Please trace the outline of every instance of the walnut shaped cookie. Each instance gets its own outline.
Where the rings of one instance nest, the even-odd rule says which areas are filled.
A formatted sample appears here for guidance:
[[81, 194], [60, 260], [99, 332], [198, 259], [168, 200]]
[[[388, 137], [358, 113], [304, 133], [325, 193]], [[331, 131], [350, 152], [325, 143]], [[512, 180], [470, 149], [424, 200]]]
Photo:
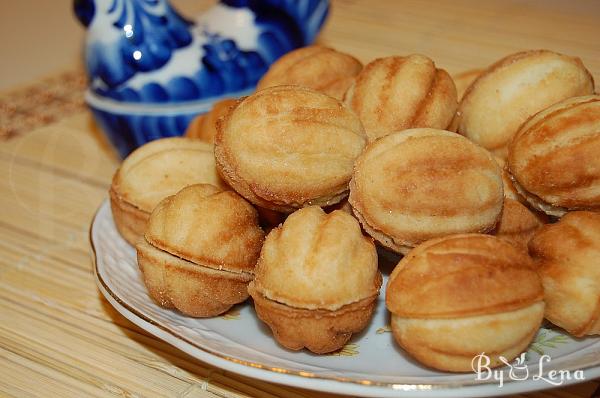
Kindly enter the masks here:
[[448, 131], [424, 128], [419, 128], [393, 133], [370, 143], [355, 163], [353, 176], [350, 185], [349, 203], [366, 232], [387, 248], [403, 254], [426, 240], [452, 234], [473, 232], [486, 233], [492, 230], [500, 218], [503, 205], [503, 187], [500, 169], [490, 153], [462, 136]]
[[326, 206], [338, 203], [346, 197], [354, 162], [366, 144], [366, 137], [360, 121], [356, 115], [336, 99], [308, 88], [297, 86], [278, 86], [264, 89], [240, 101], [219, 124], [215, 144], [215, 155], [218, 171], [225, 181], [241, 195], [255, 205], [280, 212], [290, 213], [297, 209], [311, 205]]
[[368, 64], [355, 79], [344, 98], [345, 103], [358, 114], [364, 126], [370, 142], [393, 132], [412, 128], [423, 127], [446, 129], [452, 120], [457, 107], [457, 93], [453, 80], [445, 70], [437, 68], [432, 60], [425, 56], [416, 54], [403, 57], [397, 56], [377, 59]]
[[198, 317], [211, 317], [225, 312], [235, 304], [248, 298], [247, 285], [253, 279], [254, 269], [265, 235], [258, 225], [257, 211], [247, 202], [233, 191], [228, 191], [206, 184], [197, 184], [185, 188], [160, 202], [151, 215], [144, 236], [136, 245], [138, 262], [146, 286], [150, 295], [157, 303], [166, 308], [174, 308], [187, 315]]
[[422, 364], [439, 370], [455, 372], [472, 372], [472, 359], [484, 352], [490, 359], [490, 367], [502, 366], [501, 356], [510, 361], [523, 352], [535, 336], [543, 320], [544, 308], [544, 291], [534, 265], [527, 253], [496, 237], [482, 234], [461, 234], [430, 240], [417, 247], [401, 260], [389, 277], [386, 292], [386, 306], [392, 314], [391, 327], [396, 342], [407, 352]]
[[249, 293], [253, 297], [257, 316], [270, 327], [276, 340], [287, 349], [299, 350], [305, 347], [312, 352], [320, 354], [338, 350], [350, 339], [351, 335], [365, 328], [372, 316], [376, 305], [382, 278], [378, 270], [376, 249], [371, 239], [363, 236], [357, 221], [346, 212], [337, 211], [327, 214], [319, 207], [311, 206], [297, 211], [289, 216], [281, 226], [271, 231], [265, 241], [256, 269], [256, 276], [249, 286]]
[[569, 212], [556, 223], [547, 225], [538, 231], [529, 243], [530, 254], [537, 261], [544, 288], [546, 305], [545, 318], [578, 338], [588, 335], [600, 335], [600, 214], [586, 211]]
[[176, 137], [156, 140], [142, 146], [130, 154], [123, 162], [114, 175], [109, 193], [113, 218], [119, 232], [125, 240], [134, 245], [143, 234], [150, 215], [156, 205], [164, 198], [174, 194], [186, 186], [199, 183], [205, 183], [220, 186], [224, 185], [216, 170], [212, 146], [203, 142], [187, 138]]
[[520, 127], [509, 147], [508, 168], [515, 188], [531, 206], [548, 214], [560, 217], [568, 211], [581, 210], [600, 211], [600, 125], [600, 96], [594, 95], [568, 99], [552, 106], [535, 115]]
[[289, 52], [272, 64], [266, 74], [262, 77], [257, 86], [257, 90], [280, 85], [296, 85], [310, 88], [341, 100], [347, 90], [353, 82], [355, 77], [363, 68], [362, 63], [352, 56], [321, 45], [313, 45]]
[[509, 144], [522, 123], [538, 112], [562, 100], [572, 97], [594, 94], [594, 80], [579, 58], [564, 55], [546, 50], [535, 50], [516, 53], [503, 58], [483, 71], [465, 92], [458, 107], [451, 129], [465, 136], [501, 157], [506, 158]]

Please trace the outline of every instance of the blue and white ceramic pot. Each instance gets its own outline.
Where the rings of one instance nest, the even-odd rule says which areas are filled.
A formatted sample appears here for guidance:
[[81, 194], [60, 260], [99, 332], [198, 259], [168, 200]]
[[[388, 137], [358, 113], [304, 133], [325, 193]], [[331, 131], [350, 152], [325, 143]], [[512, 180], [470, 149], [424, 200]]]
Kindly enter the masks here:
[[194, 20], [188, 20], [177, 13], [167, 0], [74, 0], [74, 7], [77, 17], [87, 29], [85, 58], [89, 82], [86, 100], [99, 124], [122, 157], [137, 147], [153, 139], [182, 134], [195, 116], [210, 110], [214, 102], [225, 97], [239, 97], [252, 91], [260, 78], [274, 61], [287, 52], [313, 42], [327, 16], [329, 5], [327, 0], [223, 0]]

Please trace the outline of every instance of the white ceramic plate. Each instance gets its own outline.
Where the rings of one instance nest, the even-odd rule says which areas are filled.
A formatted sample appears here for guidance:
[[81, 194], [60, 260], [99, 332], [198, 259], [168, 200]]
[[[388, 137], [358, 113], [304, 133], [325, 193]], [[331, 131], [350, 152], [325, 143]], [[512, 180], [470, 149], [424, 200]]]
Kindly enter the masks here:
[[[600, 337], [575, 340], [553, 329], [541, 329], [527, 354], [526, 364], [530, 376], [522, 381], [510, 380], [508, 369], [504, 369], [504, 385], [500, 388], [497, 380], [477, 380], [475, 374], [455, 374], [439, 372], [424, 368], [409, 358], [395, 343], [388, 327], [389, 317], [385, 308], [382, 291], [374, 318], [367, 329], [354, 337], [341, 351], [332, 355], [318, 356], [305, 351], [296, 352], [284, 349], [274, 341], [268, 328], [258, 320], [250, 303], [236, 306], [228, 314], [210, 319], [197, 319], [186, 317], [174, 311], [160, 308], [148, 296], [137, 266], [135, 250], [120, 237], [113, 222], [109, 202], [105, 201], [99, 209], [93, 221], [90, 232], [96, 278], [100, 291], [118, 311], [135, 324], [194, 357], [220, 368], [262, 380], [316, 390], [360, 396], [383, 397], [408, 397], [487, 396], [511, 394], [554, 387], [549, 382], [533, 377], [538, 375], [540, 353], [549, 354], [552, 360], [543, 364], [543, 373], [546, 377], [551, 370], [582, 370], [586, 381], [600, 376]], [[563, 380], [562, 385], [572, 384], [579, 380]]]

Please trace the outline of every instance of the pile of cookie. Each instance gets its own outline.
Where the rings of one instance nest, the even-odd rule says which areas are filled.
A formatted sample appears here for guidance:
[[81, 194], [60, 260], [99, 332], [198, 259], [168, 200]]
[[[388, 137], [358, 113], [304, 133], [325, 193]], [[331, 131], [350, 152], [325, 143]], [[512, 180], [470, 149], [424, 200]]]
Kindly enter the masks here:
[[426, 366], [447, 371], [470, 371], [473, 357], [485, 351], [494, 367], [501, 365], [500, 356], [510, 360], [528, 348], [544, 318], [577, 337], [600, 333], [600, 96], [595, 95], [593, 78], [579, 59], [544, 50], [523, 52], [507, 56], [479, 73], [463, 75], [457, 82], [425, 55], [379, 58], [364, 66], [354, 57], [327, 47], [312, 46], [289, 53], [273, 64], [251, 96], [223, 101], [191, 124], [185, 137], [157, 140], [134, 151], [116, 172], [110, 192], [114, 220], [122, 236], [137, 249], [138, 263], [150, 296], [160, 305], [196, 317], [214, 317], [252, 296], [257, 316], [269, 326], [277, 342], [290, 349], [326, 353], [339, 349], [356, 333], [368, 326], [376, 305], [382, 281], [376, 245], [404, 256], [388, 278], [385, 299], [395, 340], [405, 351]]

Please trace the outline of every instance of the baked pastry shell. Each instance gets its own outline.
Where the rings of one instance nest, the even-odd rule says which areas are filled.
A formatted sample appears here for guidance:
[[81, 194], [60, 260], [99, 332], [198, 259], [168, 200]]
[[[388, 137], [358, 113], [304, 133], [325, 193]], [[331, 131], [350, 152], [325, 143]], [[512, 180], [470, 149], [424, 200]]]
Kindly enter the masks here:
[[189, 138], [199, 139], [200, 140], [210, 144], [214, 144], [214, 138], [217, 131], [217, 124], [219, 119], [228, 113], [230, 107], [234, 106], [236, 103], [236, 99], [230, 98], [218, 101], [214, 104], [212, 109], [208, 113], [197, 116], [190, 124], [186, 130], [184, 135]]
[[557, 217], [561, 217], [568, 213], [569, 209], [565, 207], [557, 206], [547, 203], [543, 200], [537, 196], [532, 194], [522, 187], [516, 179], [512, 176], [510, 176], [512, 183], [512, 185], [520, 197], [530, 206], [534, 209], [543, 213], [549, 216]]
[[540, 229], [543, 225], [549, 222], [548, 218], [542, 213], [532, 211], [518, 201], [513, 199], [505, 198], [501, 219], [497, 225], [493, 233], [496, 236], [509, 242], [524, 251], [528, 250], [527, 246], [529, 241], [534, 235], [536, 231]]
[[272, 64], [267, 72], [257, 84], [257, 91], [272, 86], [293, 84], [308, 87], [341, 100], [347, 90], [353, 82], [355, 77], [362, 69], [362, 63], [352, 56], [321, 45], [312, 45], [289, 52]]
[[258, 224], [258, 216], [255, 208], [233, 191], [226, 190], [207, 184], [196, 184], [184, 188], [176, 194], [163, 199], [155, 208], [148, 223], [144, 236], [146, 240], [155, 247], [191, 262], [215, 269], [233, 272], [254, 272], [254, 268], [264, 240], [264, 233]]
[[600, 123], [600, 96], [592, 95], [572, 98], [560, 102], [532, 116], [520, 127], [509, 147], [508, 169], [514, 186], [520, 195], [524, 197], [531, 206], [548, 214], [559, 217], [572, 210], [585, 210], [600, 211], [600, 162], [598, 155], [600, 144], [597, 133]]
[[464, 71], [458, 74], [452, 76], [454, 82], [456, 87], [457, 93], [457, 97], [460, 102], [464, 94], [472, 83], [484, 72], [484, 69], [477, 68], [479, 69], [472, 69]]
[[156, 248], [142, 238], [136, 244], [138, 264], [150, 297], [163, 308], [173, 308], [188, 316], [197, 317], [212, 317], [224, 313], [236, 304], [244, 301], [248, 298], [247, 286], [254, 276], [249, 272], [234, 272], [222, 270], [218, 270], [193, 263]]
[[344, 96], [344, 101], [361, 119], [370, 142], [396, 131], [412, 128], [425, 127], [444, 129], [451, 123], [458, 105], [455, 85], [451, 77], [445, 70], [437, 68], [432, 60], [420, 54], [414, 54], [403, 57], [395, 56], [376, 59], [369, 63], [356, 77], [354, 82]]
[[254, 288], [267, 298], [296, 308], [336, 310], [344, 306], [379, 293], [382, 281], [378, 266], [376, 247], [371, 239], [363, 235], [357, 220], [344, 211], [333, 211], [327, 215], [320, 207], [312, 206], [296, 211], [287, 218], [284, 224], [268, 234], [262, 247], [260, 256], [255, 269]]
[[291, 350], [300, 350], [305, 348], [317, 354], [323, 354], [335, 351], [341, 348], [346, 344], [353, 334], [361, 331], [367, 326], [376, 308], [378, 294], [344, 306], [334, 311], [320, 309], [312, 310], [292, 307], [264, 297], [254, 286], [252, 281], [247, 288], [253, 299], [256, 312], [259, 318], [268, 325], [279, 344]]
[[[412, 248], [429, 239], [460, 233], [486, 233], [492, 230], [500, 219], [503, 202], [503, 192], [500, 168], [489, 153], [460, 135], [444, 130], [425, 128], [417, 128], [392, 133], [368, 145], [355, 163], [350, 188], [349, 202], [355, 215], [367, 233], [387, 248], [406, 255]], [[439, 170], [452, 168], [456, 171], [448, 177], [435, 174], [432, 164]], [[481, 185], [485, 184], [482, 194], [466, 176], [477, 178]], [[426, 153], [435, 144], [443, 153]], [[439, 188], [440, 183], [453, 181], [455, 185]], [[402, 183], [390, 183], [397, 174]], [[460, 183], [463, 188], [456, 188]]]
[[[217, 125], [217, 135], [215, 139], [215, 158], [219, 174], [233, 189], [254, 205], [279, 212], [290, 213], [300, 208], [312, 205], [324, 207], [338, 203], [348, 196], [348, 182], [351, 176], [353, 160], [359, 155], [367, 141], [359, 118], [338, 100], [308, 88], [297, 86], [277, 86], [267, 88], [240, 100]], [[287, 141], [281, 142], [282, 134], [274, 133], [289, 130], [310, 132], [311, 136], [300, 133], [295, 135], [290, 133]], [[249, 138], [247, 133], [241, 134], [239, 130], [259, 132], [261, 136]], [[329, 140], [326, 144], [326, 150], [316, 150], [315, 143], [323, 145], [320, 140]], [[267, 151], [266, 145], [256, 146], [261, 140], [278, 149]], [[303, 155], [311, 167], [295, 158]], [[269, 160], [268, 168], [256, 166]], [[266, 125], [248, 125], [248, 120]], [[334, 136], [340, 138], [336, 143], [332, 142]], [[323, 134], [325, 130], [336, 134]], [[307, 101], [316, 104], [313, 108]], [[307, 169], [312, 178], [306, 175]], [[291, 140], [296, 135], [297, 141]]]
[[[211, 183], [220, 187], [224, 185], [217, 175], [211, 145], [194, 140], [180, 137], [172, 137], [152, 141], [137, 149], [128, 156], [113, 176], [109, 193], [113, 218], [119, 232], [124, 239], [133, 246], [145, 231], [151, 212], [156, 204], [165, 197], [175, 193], [186, 185], [187, 177], [190, 177], [189, 184], [204, 182]], [[198, 175], [188, 172], [183, 180], [175, 179], [166, 179], [166, 174], [175, 175], [186, 166], [187, 162], [181, 160], [190, 160], [194, 155], [201, 164], [206, 162], [210, 168], [201, 169]], [[132, 170], [134, 175], [153, 178], [145, 179], [149, 184], [132, 184], [131, 176]], [[173, 156], [173, 154], [182, 153], [177, 151], [184, 151], [182, 156]], [[154, 192], [151, 188], [161, 187]], [[166, 194], [161, 197], [157, 192]], [[193, 151], [193, 156], [189, 151]], [[165, 177], [161, 177], [164, 172]]]
[[445, 319], [454, 319], [514, 311], [526, 307], [543, 300], [543, 288], [534, 263], [526, 253], [507, 242], [494, 236], [479, 234], [461, 234], [430, 240], [418, 246], [400, 261], [388, 279], [386, 293], [386, 306], [393, 313], [404, 318]]
[[199, 183], [207, 183], [220, 187], [224, 186], [217, 173], [212, 146], [204, 142], [183, 137], [171, 137], [153, 141], [142, 146], [130, 154], [123, 162], [113, 177], [111, 186], [120, 197], [139, 208], [150, 213], [159, 202], [167, 196], [174, 194], [186, 186]]
[[511, 361], [526, 349], [538, 331], [543, 319], [544, 309], [544, 303], [540, 301], [524, 308], [506, 312], [470, 317], [447, 319], [406, 318], [392, 314], [391, 326], [394, 338], [402, 348], [424, 365], [439, 370], [453, 372], [471, 372], [474, 358], [484, 352], [490, 359], [490, 367], [504, 366], [499, 356], [504, 357], [507, 361]]
[[467, 89], [463, 95], [452, 124], [452, 129], [468, 137], [475, 142], [489, 150], [499, 157], [506, 158], [508, 154], [508, 145], [521, 124], [534, 114], [559, 101], [575, 96], [592, 94], [594, 90], [593, 78], [580, 59], [546, 50], [531, 50], [511, 54], [501, 59], [484, 70]]
[[544, 286], [546, 306], [546, 319], [565, 330], [573, 336], [580, 337], [587, 335], [600, 335], [600, 262], [600, 214], [586, 211], [569, 212], [558, 223], [545, 225], [529, 242], [529, 252], [539, 266], [538, 270]]
[[[359, 209], [360, 208], [357, 204], [355, 208], [351, 206], [353, 215], [358, 219], [366, 233], [373, 238], [380, 244], [384, 247], [394, 252], [399, 254], [404, 255], [408, 254], [414, 247], [410, 245], [404, 245], [395, 241], [392, 237], [381, 231], [376, 228], [372, 227], [368, 222], [366, 218], [362, 215]], [[352, 187], [352, 181], [351, 184]]]
[[118, 231], [120, 234], [130, 245], [135, 246], [136, 243], [143, 235], [149, 219], [150, 213], [140, 209], [134, 205], [126, 201], [118, 195], [118, 193], [111, 187], [109, 191], [110, 201], [113, 218]]
[[463, 234], [430, 240], [417, 247], [401, 260], [389, 277], [386, 293], [386, 306], [392, 313], [392, 330], [399, 345], [418, 360], [426, 365], [440, 370], [457, 372], [472, 371], [472, 359], [483, 352], [491, 358], [491, 366], [502, 366], [499, 356], [503, 356], [510, 360], [522, 352], [532, 340], [542, 321], [544, 312], [543, 289], [534, 265], [527, 253], [496, 237], [479, 234]]

